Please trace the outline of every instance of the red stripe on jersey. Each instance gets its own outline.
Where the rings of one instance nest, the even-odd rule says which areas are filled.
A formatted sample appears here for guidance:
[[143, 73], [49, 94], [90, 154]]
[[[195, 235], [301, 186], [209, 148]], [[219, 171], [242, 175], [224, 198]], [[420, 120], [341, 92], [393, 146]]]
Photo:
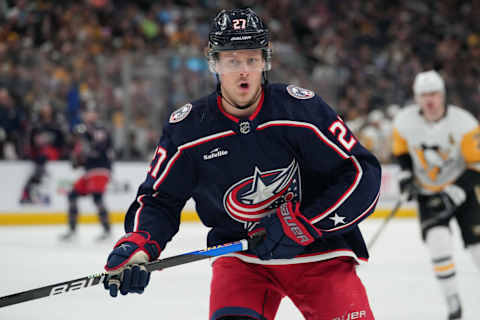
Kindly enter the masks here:
[[318, 137], [328, 146], [332, 149], [343, 159], [349, 159], [353, 164], [357, 172], [353, 182], [348, 188], [338, 199], [334, 204], [327, 209], [310, 220], [310, 222], [314, 223], [319, 221], [328, 215], [342, 204], [353, 192], [358, 185], [361, 178], [363, 174], [363, 171], [360, 165], [354, 156], [351, 156], [347, 154], [339, 147], [334, 143], [327, 138], [317, 127], [309, 123], [285, 120], [279, 120], [275, 121], [267, 122], [258, 126], [256, 130], [262, 130], [270, 127], [279, 126], [295, 127], [304, 128], [308, 129], [313, 131], [317, 137]]
[[[188, 149], [205, 143], [213, 140], [237, 134], [235, 132], [230, 130], [230, 131], [223, 132], [192, 141], [192, 142], [187, 143], [178, 147], [178, 151], [174, 155], [168, 162], [166, 166], [153, 186], [154, 191], [158, 189], [158, 188], [165, 179], [168, 174], [176, 161], [179, 157], [184, 149]], [[135, 232], [138, 225], [138, 221], [144, 206], [142, 200], [145, 195], [141, 195], [143, 196], [138, 197], [137, 202], [139, 202], [141, 206], [137, 210], [135, 214], [135, 219], [134, 228]]]
[[257, 116], [261, 109], [263, 105], [264, 97], [264, 92], [262, 88], [261, 96], [258, 104], [256, 109], [252, 115], [250, 115], [249, 119], [250, 121], [254, 119], [255, 119], [256, 115]]
[[347, 159], [349, 156], [344, 152], [335, 144], [328, 139], [317, 127], [309, 123], [285, 120], [275, 121], [267, 122], [258, 126], [256, 130], [262, 130], [269, 127], [278, 126], [300, 127], [312, 130], [322, 141], [330, 147], [338, 154], [344, 159]]
[[[373, 202], [370, 205], [365, 211], [356, 218], [349, 223], [346, 224], [338, 227], [326, 230], [324, 229], [320, 229], [321, 231], [326, 232], [331, 232], [343, 229], [355, 223], [366, 215], [370, 213], [373, 208], [374, 208], [378, 201], [380, 193], [377, 193], [377, 195]], [[314, 223], [319, 221], [321, 220], [312, 219], [313, 220], [310, 222]], [[316, 221], [314, 222], [313, 222], [314, 220]]]
[[142, 210], [144, 206], [144, 204], [142, 201], [142, 200], [145, 196], [146, 195], [142, 195], [137, 198], [137, 202], [141, 205], [140, 206], [137, 210], [136, 215], [135, 213], [135, 218], [133, 231], [140, 231], [138, 230], [139, 222], [139, 218]]
[[157, 190], [159, 186], [163, 181], [174, 164], [181, 154], [183, 150], [189, 149], [208, 142], [236, 134], [234, 131], [228, 130], [230, 131], [223, 132], [192, 141], [192, 142], [187, 143], [178, 147], [178, 151], [174, 155], [168, 162], [165, 168], [156, 182], [154, 184], [152, 189]]
[[350, 157], [350, 159], [353, 163], [355, 167], [357, 170], [357, 174], [353, 182], [347, 190], [340, 197], [336, 202], [324, 211], [311, 219], [310, 222], [313, 223], [317, 222], [321, 220], [325, 217], [327, 216], [340, 206], [351, 194], [358, 184], [361, 178], [362, 174], [362, 169], [360, 165], [354, 157]]
[[[219, 94], [217, 97], [217, 105], [222, 114], [223, 114], [228, 118], [236, 123], [237, 123], [241, 120], [240, 119], [226, 112], [224, 108], [223, 109], [222, 98]], [[261, 109], [263, 105], [264, 97], [264, 92], [262, 88], [261, 96], [256, 108], [254, 112], [249, 116], [249, 120], [252, 120], [257, 116]]]

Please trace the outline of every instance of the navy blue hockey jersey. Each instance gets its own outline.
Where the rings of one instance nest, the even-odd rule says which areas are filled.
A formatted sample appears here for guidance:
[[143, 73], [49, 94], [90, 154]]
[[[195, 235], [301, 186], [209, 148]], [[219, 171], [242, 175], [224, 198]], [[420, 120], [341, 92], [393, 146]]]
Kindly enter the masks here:
[[89, 126], [82, 124], [77, 127], [81, 127], [75, 132], [75, 143], [72, 154], [72, 159], [75, 166], [83, 166], [86, 171], [100, 168], [111, 169], [112, 165], [113, 152], [113, 148], [111, 136], [108, 130], [102, 125], [97, 123]]
[[300, 202], [300, 212], [322, 232], [323, 236], [307, 247], [306, 252], [293, 259], [262, 261], [250, 252], [232, 254], [248, 262], [268, 264], [285, 264], [316, 261], [342, 256], [349, 256], [359, 260], [367, 260], [368, 252], [357, 224], [374, 211], [379, 196], [381, 169], [377, 159], [360, 144], [336, 113], [320, 98], [311, 91], [292, 85], [272, 84], [265, 88], [256, 111], [247, 119], [240, 119], [226, 113], [221, 106], [221, 99], [215, 92], [175, 111], [165, 127], [145, 181], [139, 187], [137, 198], [128, 210], [125, 221], [125, 231], [148, 231], [163, 249], [179, 229], [181, 211], [189, 197], [194, 199], [199, 217], [203, 224], [210, 228], [207, 241], [208, 246], [239, 240], [247, 237], [248, 231], [255, 227], [261, 218], [275, 210], [281, 204], [287, 201]]

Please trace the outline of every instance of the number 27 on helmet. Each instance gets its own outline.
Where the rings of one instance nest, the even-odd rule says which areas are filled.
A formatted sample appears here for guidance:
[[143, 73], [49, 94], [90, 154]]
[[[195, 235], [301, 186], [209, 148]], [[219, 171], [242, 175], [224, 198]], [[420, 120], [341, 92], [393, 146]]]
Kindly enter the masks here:
[[[209, 34], [209, 39], [207, 51], [207, 55], [210, 71], [214, 73], [237, 72], [244, 70], [247, 71], [267, 71], [271, 69], [271, 56], [272, 52], [270, 44], [270, 36], [268, 28], [252, 9], [243, 9], [223, 10], [219, 12], [212, 22]], [[225, 60], [220, 65], [218, 56], [220, 51], [229, 51]], [[258, 59], [253, 52], [247, 52], [253, 49], [261, 49], [263, 59]], [[240, 49], [246, 59], [242, 60], [238, 59], [238, 53]]]

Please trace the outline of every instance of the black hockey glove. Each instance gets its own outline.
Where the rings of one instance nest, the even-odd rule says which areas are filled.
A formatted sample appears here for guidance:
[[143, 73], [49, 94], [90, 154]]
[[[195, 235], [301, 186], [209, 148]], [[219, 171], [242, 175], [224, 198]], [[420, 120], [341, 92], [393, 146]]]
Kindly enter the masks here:
[[420, 204], [423, 205], [425, 212], [421, 220], [421, 225], [422, 233], [425, 234], [426, 230], [439, 224], [447, 222], [452, 216], [456, 210], [456, 206], [451, 198], [447, 194], [446, 192], [440, 192], [435, 194], [429, 195], [420, 195], [418, 196]]
[[466, 194], [464, 190], [457, 185], [449, 185], [441, 192], [431, 195], [427, 195], [419, 196], [424, 204], [429, 216], [430, 217], [422, 219], [421, 227], [423, 231], [443, 221], [450, 219], [455, 212], [455, 210], [465, 202], [466, 198]]
[[109, 254], [105, 268], [108, 273], [104, 280], [104, 288], [109, 291], [110, 295], [115, 298], [118, 294], [118, 290], [123, 295], [130, 293], [137, 293], [141, 294], [149, 283], [150, 275], [142, 264], [152, 260], [157, 259], [160, 253], [160, 248], [157, 242], [150, 239], [150, 235], [146, 232], [135, 232], [124, 235], [115, 245], [113, 251]]
[[415, 198], [417, 198], [416, 197], [418, 193], [418, 189], [414, 182], [414, 179], [411, 171], [405, 170], [406, 171], [402, 171], [398, 174], [398, 178], [399, 188], [401, 193], [407, 201], [409, 201]]
[[290, 259], [304, 252], [306, 247], [322, 235], [320, 231], [311, 224], [299, 211], [299, 205], [296, 206], [294, 211], [292, 202], [286, 202], [276, 209], [275, 213], [265, 217], [261, 221], [259, 226], [250, 233], [250, 237], [254, 237], [260, 233], [265, 233], [263, 240], [258, 242], [258, 244], [251, 249], [261, 260], [278, 259]]

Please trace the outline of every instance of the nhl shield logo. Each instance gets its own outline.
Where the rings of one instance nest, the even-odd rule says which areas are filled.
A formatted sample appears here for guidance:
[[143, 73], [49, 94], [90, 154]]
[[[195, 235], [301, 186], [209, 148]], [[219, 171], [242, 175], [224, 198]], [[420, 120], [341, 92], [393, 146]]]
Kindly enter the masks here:
[[239, 129], [240, 133], [244, 134], [248, 134], [250, 131], [250, 123], [248, 121], [245, 121], [241, 122], [239, 127], [241, 128]]
[[181, 121], [187, 117], [190, 112], [192, 108], [192, 104], [188, 103], [173, 112], [170, 117], [169, 120], [170, 123], [176, 123]]
[[313, 98], [315, 94], [313, 91], [306, 89], [294, 85], [290, 85], [286, 87], [288, 93], [292, 96], [298, 99], [308, 99]]

